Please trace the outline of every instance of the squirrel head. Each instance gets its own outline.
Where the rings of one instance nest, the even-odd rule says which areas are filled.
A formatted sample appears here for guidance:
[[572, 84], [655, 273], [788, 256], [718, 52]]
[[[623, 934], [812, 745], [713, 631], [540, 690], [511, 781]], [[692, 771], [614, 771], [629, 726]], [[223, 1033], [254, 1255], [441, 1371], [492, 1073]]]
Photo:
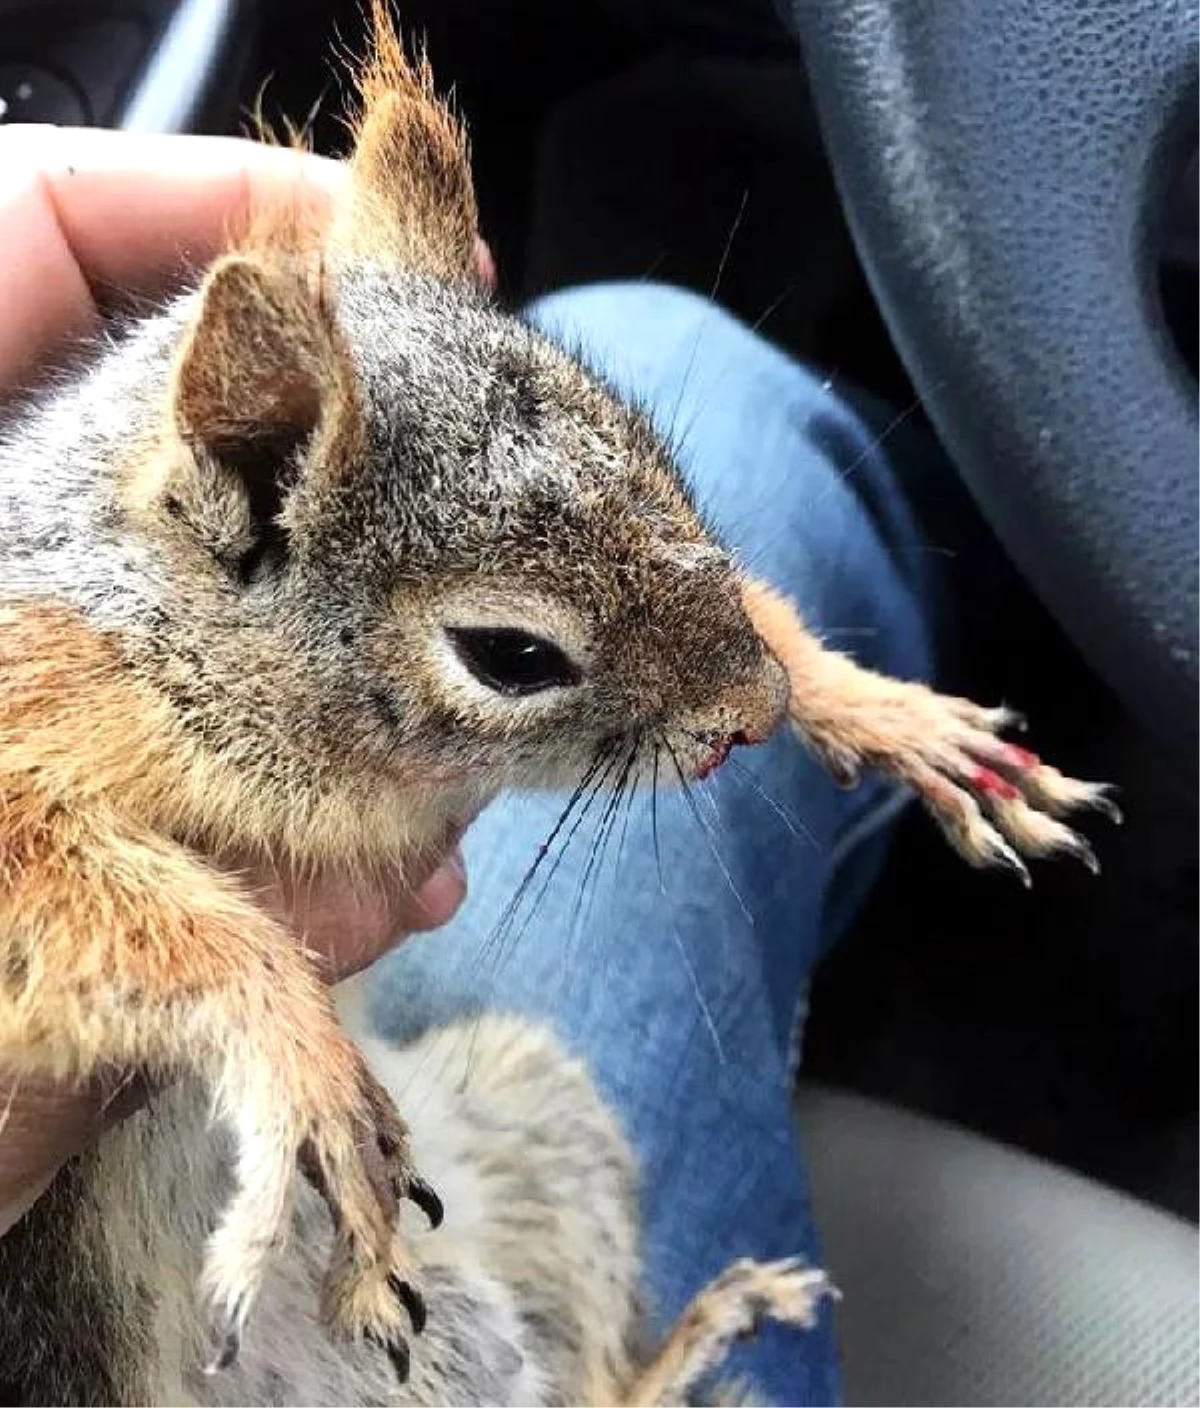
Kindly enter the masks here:
[[[476, 805], [504, 786], [573, 786], [592, 769], [643, 782], [701, 776], [737, 742], [762, 739], [776, 727], [787, 697], [783, 670], [756, 635], [742, 605], [742, 574], [701, 521], [664, 439], [593, 372], [495, 303], [476, 273], [476, 214], [464, 135], [434, 96], [426, 69], [409, 67], [378, 3], [374, 57], [363, 80], [364, 103], [347, 195], [319, 244], [276, 227], [220, 259], [193, 298], [174, 368], [167, 422], [141, 511], [153, 519], [155, 540], [189, 570], [167, 574], [186, 586], [193, 619], [222, 622], [227, 675], [256, 677], [185, 697], [212, 748], [228, 747], [264, 774], [278, 766], [284, 737], [304, 753], [312, 783], [339, 770], [373, 793], [437, 793]], [[258, 719], [275, 740], [248, 750], [245, 727]], [[259, 710], [231, 702], [227, 690], [245, 687], [264, 702]], [[219, 671], [220, 649], [205, 637], [206, 669]], [[284, 768], [296, 793], [295, 757]]]

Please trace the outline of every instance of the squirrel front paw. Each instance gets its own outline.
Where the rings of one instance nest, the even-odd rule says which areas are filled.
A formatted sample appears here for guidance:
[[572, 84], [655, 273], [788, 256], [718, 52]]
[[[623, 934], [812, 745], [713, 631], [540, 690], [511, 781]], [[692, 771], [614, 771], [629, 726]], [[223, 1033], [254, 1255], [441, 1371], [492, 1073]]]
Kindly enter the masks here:
[[398, 1231], [399, 1207], [405, 1197], [417, 1205], [435, 1229], [443, 1219], [442, 1201], [413, 1168], [407, 1131], [388, 1094], [364, 1064], [359, 1077], [364, 1106], [354, 1115], [353, 1155], [348, 1155], [345, 1126], [323, 1123], [301, 1149], [300, 1169], [326, 1202], [335, 1226], [335, 1247], [322, 1292], [322, 1318], [337, 1334], [374, 1343], [386, 1352], [402, 1383], [409, 1375], [408, 1333], [421, 1334], [427, 1313]]
[[1095, 872], [1099, 865], [1089, 843], [1056, 818], [1084, 809], [1102, 810], [1114, 823], [1121, 819], [1108, 786], [1074, 780], [998, 736], [1005, 728], [1021, 724], [1020, 716], [1005, 708], [984, 708], [969, 700], [943, 695], [918, 682], [898, 680], [863, 667], [847, 656], [828, 649], [806, 628], [793, 602], [756, 578], [744, 580], [742, 601], [755, 630], [790, 678], [788, 716], [795, 731], [836, 780], [852, 786], [866, 768], [874, 768], [905, 783], [921, 797], [956, 850], [974, 866], [1004, 865], [1030, 883], [1023, 856], [1073, 855]]
[[208, 1372], [228, 1367], [238, 1354], [247, 1317], [265, 1270], [267, 1257], [284, 1239], [290, 1205], [290, 1184], [297, 1167], [327, 1204], [334, 1226], [333, 1250], [322, 1290], [321, 1316], [334, 1335], [376, 1343], [388, 1356], [402, 1382], [409, 1369], [408, 1335], [422, 1332], [427, 1313], [398, 1229], [400, 1204], [405, 1197], [420, 1207], [435, 1228], [444, 1216], [440, 1199], [413, 1169], [407, 1131], [390, 1098], [347, 1041], [356, 1076], [325, 1092], [335, 1097], [306, 1119], [291, 1111], [271, 1111], [261, 1122], [246, 1115], [236, 1120], [239, 1136], [237, 1167], [238, 1187], [210, 1242], [204, 1276], [205, 1289], [218, 1314], [218, 1348]]
[[843, 784], [854, 785], [863, 767], [874, 767], [907, 784], [917, 793], [958, 853], [974, 866], [1004, 866], [1015, 872], [1027, 886], [1032, 882], [1023, 858], [1070, 854], [1096, 874], [1100, 866], [1090, 843], [1058, 818], [1083, 810], [1098, 810], [1115, 823], [1122, 821], [1109, 785], [1075, 780], [1046, 764], [1035, 754], [1002, 739], [1001, 730], [1025, 727], [1022, 717], [1006, 707], [987, 708], [965, 699], [938, 694], [921, 684], [870, 677], [871, 689], [847, 711], [849, 728], [832, 728], [814, 736], [802, 716], [792, 721], [831, 774]]

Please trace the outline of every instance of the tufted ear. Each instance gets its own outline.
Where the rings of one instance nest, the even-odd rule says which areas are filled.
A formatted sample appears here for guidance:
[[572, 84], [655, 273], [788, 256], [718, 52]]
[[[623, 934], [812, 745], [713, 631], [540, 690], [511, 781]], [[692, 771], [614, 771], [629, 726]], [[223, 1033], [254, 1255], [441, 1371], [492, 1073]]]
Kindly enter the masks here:
[[444, 278], [478, 279], [476, 240], [478, 220], [466, 135], [459, 121], [436, 95], [427, 61], [411, 64], [406, 57], [385, 0], [372, 0], [370, 53], [357, 75], [360, 108], [355, 123], [351, 183], [334, 225], [334, 246], [357, 256], [425, 269]]
[[267, 552], [283, 546], [280, 513], [302, 450], [313, 473], [332, 476], [344, 471], [357, 452], [361, 424], [352, 370], [310, 260], [237, 253], [225, 256], [212, 267], [200, 290], [198, 308], [179, 352], [171, 389], [171, 415], [175, 432], [189, 452], [178, 459], [162, 491], [169, 513], [184, 520], [215, 554], [244, 576], [252, 576]]

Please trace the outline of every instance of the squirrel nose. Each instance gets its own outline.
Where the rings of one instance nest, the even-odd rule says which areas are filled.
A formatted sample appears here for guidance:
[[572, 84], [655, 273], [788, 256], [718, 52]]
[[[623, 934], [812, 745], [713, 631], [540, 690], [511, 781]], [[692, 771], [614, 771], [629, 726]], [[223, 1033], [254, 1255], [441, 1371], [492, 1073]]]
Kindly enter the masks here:
[[763, 668], [756, 686], [747, 691], [738, 717], [740, 726], [733, 735], [736, 741], [745, 744], [755, 744], [763, 742], [773, 734], [785, 716], [790, 692], [788, 677], [783, 667], [773, 656], [764, 653]]
[[761, 744], [771, 737], [785, 715], [790, 690], [786, 673], [773, 657], [766, 656], [761, 674], [754, 681], [741, 687], [735, 698], [727, 700], [722, 712], [726, 720], [725, 730], [715, 731], [708, 736], [715, 738], [708, 756], [699, 765], [696, 774], [698, 780], [705, 778], [721, 766], [735, 747]]

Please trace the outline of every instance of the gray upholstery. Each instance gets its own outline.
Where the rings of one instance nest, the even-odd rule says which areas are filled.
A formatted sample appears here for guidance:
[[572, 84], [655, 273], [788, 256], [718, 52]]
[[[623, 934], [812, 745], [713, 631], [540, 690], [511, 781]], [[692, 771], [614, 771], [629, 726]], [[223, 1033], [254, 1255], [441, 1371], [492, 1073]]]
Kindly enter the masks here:
[[857, 1097], [807, 1085], [797, 1100], [801, 1130], [811, 1164], [814, 1202], [825, 1245], [825, 1263], [845, 1296], [838, 1311], [849, 1405], [1200, 1404], [1197, 1228], [1063, 1170], [965, 1132]]

